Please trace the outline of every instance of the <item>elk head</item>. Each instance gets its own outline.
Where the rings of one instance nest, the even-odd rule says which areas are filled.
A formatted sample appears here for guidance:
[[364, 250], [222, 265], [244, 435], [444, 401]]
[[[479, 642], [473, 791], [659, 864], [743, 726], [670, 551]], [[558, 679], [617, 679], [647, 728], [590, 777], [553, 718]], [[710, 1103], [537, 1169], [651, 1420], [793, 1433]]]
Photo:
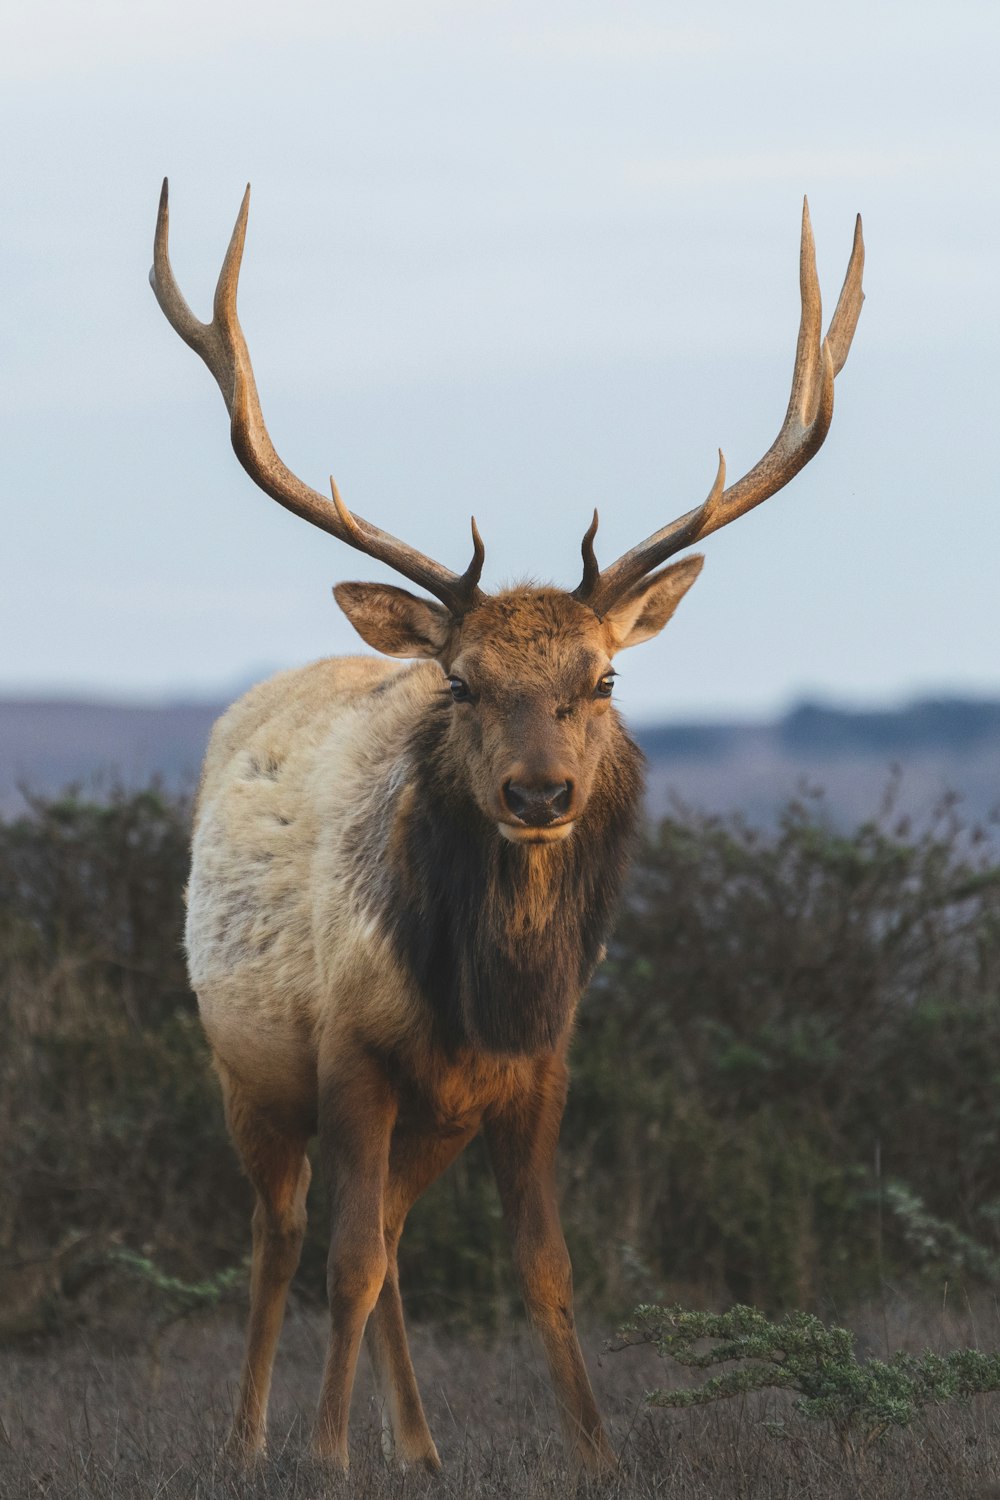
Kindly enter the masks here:
[[483, 598], [459, 620], [444, 608], [387, 585], [347, 583], [335, 587], [335, 598], [366, 642], [389, 655], [434, 657], [446, 672], [450, 719], [446, 745], [452, 767], [459, 771], [482, 812], [514, 843], [542, 843], [565, 839], [585, 808], [598, 764], [616, 726], [612, 703], [615, 652], [657, 633], [701, 570], [702, 558], [696, 555], [671, 566], [599, 617], [588, 604], [561, 589], [521, 587]]
[[753, 508], [788, 483], [822, 446], [832, 420], [835, 378], [845, 363], [861, 309], [864, 250], [859, 216], [844, 285], [825, 339], [808, 204], [804, 204], [800, 248], [801, 315], [790, 399], [780, 433], [766, 454], [744, 477], [727, 487], [723, 454], [708, 499], [632, 548], [607, 569], [599, 569], [594, 550], [597, 512], [582, 542], [583, 578], [574, 591], [523, 587], [488, 596], [479, 587], [485, 552], [474, 518], [472, 560], [459, 575], [347, 509], [332, 479], [330, 499], [304, 484], [279, 460], [264, 424], [246, 342], [237, 317], [236, 296], [249, 207], [248, 186], [216, 287], [213, 322], [203, 325], [191, 312], [174, 279], [168, 256], [168, 197], [165, 179], [159, 206], [150, 283], [169, 322], [215, 375], [230, 415], [233, 448], [255, 483], [286, 508], [391, 568], [433, 596], [436, 603], [390, 584], [344, 583], [334, 589], [336, 600], [367, 644], [390, 656], [435, 659], [442, 668], [450, 715], [448, 749], [482, 812], [513, 842], [538, 843], [564, 839], [585, 811], [594, 776], [615, 725], [611, 704], [614, 654], [659, 633], [702, 568], [699, 554], [663, 568], [667, 559]]

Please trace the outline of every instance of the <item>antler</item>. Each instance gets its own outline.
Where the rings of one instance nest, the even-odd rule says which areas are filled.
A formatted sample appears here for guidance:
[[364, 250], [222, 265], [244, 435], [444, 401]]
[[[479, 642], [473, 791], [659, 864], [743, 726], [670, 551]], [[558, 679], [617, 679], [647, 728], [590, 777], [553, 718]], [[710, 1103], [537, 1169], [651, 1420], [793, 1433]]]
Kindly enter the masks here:
[[472, 518], [473, 558], [464, 574], [458, 575], [346, 508], [331, 477], [332, 501], [303, 483], [284, 465], [273, 447], [263, 419], [249, 354], [236, 312], [237, 287], [248, 218], [250, 187], [246, 190], [216, 287], [212, 322], [204, 325], [192, 314], [174, 278], [168, 255], [168, 182], [164, 179], [158, 210], [150, 284], [167, 319], [184, 341], [199, 354], [217, 381], [230, 414], [232, 444], [241, 463], [258, 486], [287, 509], [393, 569], [438, 598], [457, 617], [469, 611], [483, 597], [478, 585], [486, 553], [475, 522]]
[[592, 543], [597, 529], [597, 512], [581, 544], [585, 573], [574, 595], [601, 616], [647, 574], [668, 558], [737, 518], [777, 492], [815, 455], [827, 435], [833, 415], [835, 377], [845, 364], [864, 299], [862, 284], [864, 258], [861, 219], [857, 218], [852, 252], [838, 304], [825, 339], [821, 343], [822, 318], [820, 293], [807, 199], [803, 206], [800, 258], [801, 315], [791, 393], [783, 425], [772, 447], [744, 477], [725, 489], [726, 463], [720, 450], [717, 477], [705, 502], [649, 537], [602, 572], [597, 565]]

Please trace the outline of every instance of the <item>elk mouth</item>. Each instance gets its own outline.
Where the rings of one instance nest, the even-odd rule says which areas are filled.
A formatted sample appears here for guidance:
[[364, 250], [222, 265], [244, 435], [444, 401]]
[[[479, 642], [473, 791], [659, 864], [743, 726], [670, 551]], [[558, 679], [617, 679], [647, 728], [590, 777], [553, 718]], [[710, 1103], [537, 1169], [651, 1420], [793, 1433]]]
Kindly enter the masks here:
[[531, 826], [521, 823], [517, 824], [501, 821], [497, 821], [497, 827], [501, 835], [509, 841], [516, 844], [543, 844], [561, 842], [571, 835], [575, 826], [575, 820], [569, 820], [561, 823], [542, 826]]

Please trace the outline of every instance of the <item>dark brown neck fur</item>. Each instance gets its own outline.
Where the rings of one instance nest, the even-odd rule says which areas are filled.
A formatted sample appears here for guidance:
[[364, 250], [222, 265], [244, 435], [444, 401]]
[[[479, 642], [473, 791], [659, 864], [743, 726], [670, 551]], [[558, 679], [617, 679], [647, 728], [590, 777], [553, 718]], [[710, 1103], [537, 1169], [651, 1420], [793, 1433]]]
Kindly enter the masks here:
[[523, 1055], [554, 1048], [566, 1029], [606, 941], [620, 893], [636, 825], [642, 774], [642, 755], [619, 723], [602, 760], [592, 795], [570, 839], [549, 845], [523, 846], [504, 840], [461, 783], [460, 773], [449, 766], [446, 745], [448, 705], [443, 705], [417, 733], [411, 745], [415, 787], [397, 849], [402, 857], [391, 878], [390, 923], [399, 957], [415, 978], [432, 1014], [439, 1041], [449, 1052], [467, 1046], [493, 1053]]

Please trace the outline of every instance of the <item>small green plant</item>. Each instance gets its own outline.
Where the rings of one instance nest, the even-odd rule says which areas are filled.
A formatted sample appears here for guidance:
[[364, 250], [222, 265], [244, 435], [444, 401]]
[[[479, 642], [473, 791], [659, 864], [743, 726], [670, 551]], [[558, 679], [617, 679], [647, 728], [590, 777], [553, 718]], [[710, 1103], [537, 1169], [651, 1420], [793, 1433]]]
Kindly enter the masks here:
[[[904, 1183], [890, 1180], [882, 1190], [884, 1206], [893, 1218], [905, 1242], [915, 1256], [924, 1262], [954, 1267], [958, 1271], [967, 1271], [988, 1282], [1000, 1281], [1000, 1258], [954, 1225], [929, 1212], [922, 1198]], [[988, 1206], [979, 1210], [981, 1218], [989, 1219]]]
[[660, 1357], [697, 1370], [731, 1366], [697, 1386], [650, 1392], [649, 1403], [664, 1407], [690, 1407], [766, 1389], [776, 1389], [794, 1394], [794, 1408], [810, 1419], [831, 1421], [846, 1448], [864, 1447], [893, 1427], [908, 1427], [927, 1406], [1000, 1390], [1000, 1356], [965, 1347], [941, 1355], [928, 1350], [916, 1355], [899, 1351], [888, 1360], [857, 1358], [852, 1333], [796, 1311], [776, 1323], [754, 1308], [738, 1305], [721, 1314], [653, 1306], [640, 1306], [622, 1333], [625, 1344], [654, 1344]]
[[188, 1315], [210, 1309], [228, 1301], [240, 1301], [244, 1299], [248, 1277], [246, 1265], [229, 1267], [193, 1283], [167, 1274], [148, 1257], [121, 1247], [107, 1252], [102, 1258], [103, 1265], [110, 1269], [117, 1268], [134, 1277], [154, 1293], [161, 1304], [161, 1319], [169, 1322]]

